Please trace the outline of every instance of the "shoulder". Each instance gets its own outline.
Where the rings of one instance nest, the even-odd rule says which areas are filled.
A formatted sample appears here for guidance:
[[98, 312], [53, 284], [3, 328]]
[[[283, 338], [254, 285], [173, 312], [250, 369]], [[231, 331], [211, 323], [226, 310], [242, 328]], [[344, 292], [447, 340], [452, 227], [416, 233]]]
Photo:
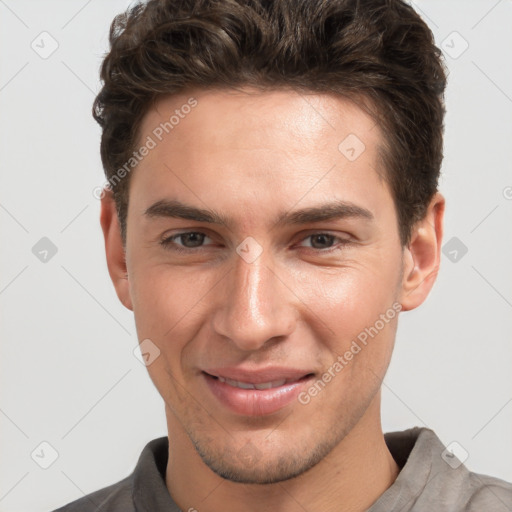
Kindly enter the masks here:
[[108, 486], [86, 495], [53, 511], [54, 512], [134, 512], [132, 497], [132, 474], [124, 479], [114, 484]]
[[135, 512], [135, 503], [158, 503], [165, 500], [172, 505], [172, 501], [165, 484], [165, 469], [167, 464], [168, 450], [168, 438], [165, 436], [151, 440], [147, 443], [141, 453], [134, 469], [131, 474], [118, 482], [86, 495], [55, 510], [52, 512]]
[[466, 512], [479, 512], [483, 511], [490, 512], [509, 512], [512, 508], [512, 483], [487, 475], [470, 472], [468, 479], [471, 490], [465, 509]]
[[472, 472], [463, 463], [464, 459], [460, 460], [450, 447], [445, 445], [433, 430], [423, 427], [415, 427], [404, 431], [386, 433], [385, 439], [389, 449], [401, 470], [396, 480], [371, 510], [375, 512], [395, 510], [405, 512], [443, 511], [472, 512], [512, 512], [512, 483], [488, 475]]

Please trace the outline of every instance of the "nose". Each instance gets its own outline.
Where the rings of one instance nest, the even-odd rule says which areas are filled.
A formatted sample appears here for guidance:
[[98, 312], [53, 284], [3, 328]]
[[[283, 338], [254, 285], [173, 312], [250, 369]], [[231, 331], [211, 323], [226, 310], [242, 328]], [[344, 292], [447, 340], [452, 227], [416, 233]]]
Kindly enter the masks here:
[[295, 328], [297, 309], [294, 305], [295, 296], [286, 285], [285, 275], [280, 276], [279, 271], [270, 268], [270, 262], [264, 251], [255, 261], [249, 263], [235, 253], [234, 269], [226, 275], [223, 283], [219, 283], [223, 288], [222, 299], [217, 305], [213, 318], [213, 328], [217, 334], [229, 338], [240, 350], [249, 351], [255, 351], [263, 347], [266, 342], [271, 339], [290, 335]]

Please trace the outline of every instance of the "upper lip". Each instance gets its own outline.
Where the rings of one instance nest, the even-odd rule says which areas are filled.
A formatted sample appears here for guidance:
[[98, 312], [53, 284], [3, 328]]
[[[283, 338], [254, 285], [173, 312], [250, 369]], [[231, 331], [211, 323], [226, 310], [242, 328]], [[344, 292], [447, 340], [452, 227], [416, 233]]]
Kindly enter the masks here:
[[232, 367], [214, 368], [203, 370], [204, 372], [216, 377], [221, 377], [237, 381], [249, 383], [258, 384], [282, 380], [293, 381], [298, 380], [307, 375], [314, 373], [313, 371], [286, 367], [280, 367], [275, 366], [256, 369], [250, 369], [239, 367]]

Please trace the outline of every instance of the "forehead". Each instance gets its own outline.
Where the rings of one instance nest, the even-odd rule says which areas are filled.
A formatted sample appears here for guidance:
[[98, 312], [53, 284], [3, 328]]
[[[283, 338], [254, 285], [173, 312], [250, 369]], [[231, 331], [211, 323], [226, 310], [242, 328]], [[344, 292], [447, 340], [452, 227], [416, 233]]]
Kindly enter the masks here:
[[[356, 101], [330, 93], [306, 93], [283, 87], [271, 90], [261, 91], [251, 87], [245, 87], [240, 90], [224, 89], [192, 89], [187, 92], [161, 98], [148, 110], [141, 124], [140, 134], [152, 134], [157, 138], [165, 138], [172, 133], [174, 139], [187, 143], [193, 143], [207, 137], [212, 143], [229, 144], [230, 149], [238, 149], [236, 141], [253, 142], [254, 146], [271, 143], [272, 149], [293, 147], [295, 153], [310, 150], [304, 142], [310, 142], [322, 146], [330, 146], [344, 133], [357, 135], [370, 145], [382, 143], [381, 134], [374, 121], [363, 109], [363, 99]], [[265, 141], [261, 139], [262, 135], [269, 135]]]
[[364, 200], [367, 208], [377, 213], [380, 202], [391, 201], [378, 151], [383, 141], [381, 132], [372, 117], [350, 100], [331, 94], [305, 94], [289, 89], [262, 91], [246, 88], [242, 91], [197, 89], [160, 99], [146, 114], [141, 124], [138, 145], [144, 145], [151, 138], [153, 147], [139, 164], [133, 174], [130, 189], [137, 188], [139, 200], [136, 205], [140, 211], [159, 199], [169, 198], [182, 200], [190, 203], [221, 204], [228, 209], [235, 206], [254, 212], [256, 198], [259, 202], [258, 210], [268, 210], [277, 203], [280, 211], [302, 201], [302, 206], [320, 199]]

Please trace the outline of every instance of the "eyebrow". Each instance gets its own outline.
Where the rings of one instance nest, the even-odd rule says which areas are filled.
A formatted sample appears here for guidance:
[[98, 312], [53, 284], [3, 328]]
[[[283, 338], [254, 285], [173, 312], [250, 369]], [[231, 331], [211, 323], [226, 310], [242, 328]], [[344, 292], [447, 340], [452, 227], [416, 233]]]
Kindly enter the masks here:
[[[369, 221], [375, 220], [373, 213], [367, 209], [346, 201], [336, 201], [292, 211], [280, 213], [274, 226], [298, 225], [336, 220], [347, 218], [358, 218]], [[159, 200], [143, 212], [149, 218], [175, 218], [221, 225], [229, 229], [233, 228], [233, 221], [215, 210], [199, 208], [174, 200]]]

